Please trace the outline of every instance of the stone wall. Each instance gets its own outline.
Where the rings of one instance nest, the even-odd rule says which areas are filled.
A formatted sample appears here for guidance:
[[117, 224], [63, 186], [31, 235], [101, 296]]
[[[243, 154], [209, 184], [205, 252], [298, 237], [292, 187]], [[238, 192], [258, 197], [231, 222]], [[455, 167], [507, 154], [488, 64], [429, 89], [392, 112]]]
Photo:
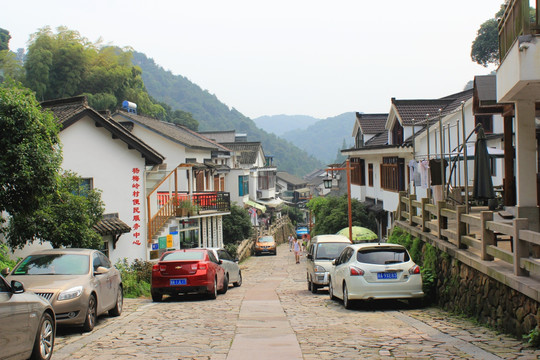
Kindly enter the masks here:
[[537, 326], [540, 320], [540, 304], [526, 296], [483, 273], [449, 256], [439, 256], [440, 261], [436, 265], [437, 278], [435, 300], [443, 309], [453, 312], [463, 313], [476, 319], [480, 322], [505, 333], [514, 335], [520, 338], [527, 334]]

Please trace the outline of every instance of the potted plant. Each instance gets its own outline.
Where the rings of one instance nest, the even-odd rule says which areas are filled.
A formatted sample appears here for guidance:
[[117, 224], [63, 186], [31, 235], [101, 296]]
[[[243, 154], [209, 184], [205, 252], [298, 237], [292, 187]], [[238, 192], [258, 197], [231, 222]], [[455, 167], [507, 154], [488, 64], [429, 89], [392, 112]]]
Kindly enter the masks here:
[[190, 210], [192, 206], [191, 202], [189, 200], [185, 199], [176, 199], [175, 202], [175, 212], [176, 216], [183, 217], [188, 216]]

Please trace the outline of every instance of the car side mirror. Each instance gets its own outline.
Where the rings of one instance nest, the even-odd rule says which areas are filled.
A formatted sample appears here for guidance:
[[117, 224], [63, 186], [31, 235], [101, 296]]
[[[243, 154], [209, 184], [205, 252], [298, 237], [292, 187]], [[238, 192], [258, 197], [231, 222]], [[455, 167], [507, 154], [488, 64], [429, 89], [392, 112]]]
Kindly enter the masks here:
[[330, 262], [333, 263], [331, 264], [335, 266], [337, 262], [336, 263], [336, 259], [334, 259]]
[[109, 269], [106, 268], [102, 266], [99, 266], [98, 268], [94, 270], [94, 274], [96, 275], [100, 275], [105, 274], [109, 272]]
[[18, 294], [23, 293], [25, 290], [23, 285], [21, 282], [14, 280], [11, 281], [11, 286], [13, 293]]
[[235, 258], [234, 261], [235, 263], [239, 263], [239, 259], [237, 258]]
[[307, 259], [312, 260], [313, 259], [313, 255], [308, 253], [307, 256], [306, 254]]
[[223, 264], [223, 261], [220, 259], [218, 262], [220, 265]]
[[1, 273], [4, 277], [5, 276], [9, 275], [11, 269], [8, 267], [7, 267], [3, 269], [2, 268]]

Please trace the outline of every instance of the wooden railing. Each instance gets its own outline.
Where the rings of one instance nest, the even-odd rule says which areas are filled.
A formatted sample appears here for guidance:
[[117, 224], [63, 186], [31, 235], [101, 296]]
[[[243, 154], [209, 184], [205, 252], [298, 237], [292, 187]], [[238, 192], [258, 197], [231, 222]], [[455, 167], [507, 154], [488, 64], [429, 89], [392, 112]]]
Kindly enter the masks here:
[[530, 13], [529, 0], [510, 0], [500, 21], [498, 26], [499, 42], [499, 54], [501, 63], [512, 46], [520, 35], [537, 34], [540, 29], [539, 22], [539, 8], [540, 0], [536, 0], [536, 15], [533, 23], [531, 22]]
[[[418, 201], [415, 195], [408, 195], [404, 192], [400, 192], [400, 199], [397, 214], [397, 220], [405, 222], [410, 226], [417, 227], [421, 232], [430, 233], [445, 241], [452, 243], [459, 249], [469, 252], [471, 256], [478, 256], [481, 260], [490, 261], [497, 259], [513, 266], [514, 275], [519, 276], [540, 275], [540, 259], [531, 257], [530, 249], [540, 246], [540, 233], [528, 230], [528, 219], [518, 218], [511, 220], [502, 220], [494, 221], [494, 213], [490, 211], [482, 211], [476, 214], [468, 213], [465, 205], [452, 206], [442, 200], [435, 205], [428, 203], [428, 200], [424, 198]], [[499, 237], [511, 241], [511, 251], [505, 250], [497, 245]]]

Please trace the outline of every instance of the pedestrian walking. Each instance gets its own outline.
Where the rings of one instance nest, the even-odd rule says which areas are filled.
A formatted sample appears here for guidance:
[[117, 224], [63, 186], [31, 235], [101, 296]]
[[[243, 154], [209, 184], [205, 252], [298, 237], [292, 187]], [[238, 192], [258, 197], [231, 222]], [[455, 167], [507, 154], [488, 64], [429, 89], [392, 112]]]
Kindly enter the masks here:
[[301, 246], [299, 242], [296, 238], [294, 238], [293, 245], [293, 249], [295, 256], [296, 264], [299, 264], [300, 262], [300, 258]]
[[291, 253], [293, 246], [294, 237], [291, 233], [288, 238], [289, 246], [289, 250]]

